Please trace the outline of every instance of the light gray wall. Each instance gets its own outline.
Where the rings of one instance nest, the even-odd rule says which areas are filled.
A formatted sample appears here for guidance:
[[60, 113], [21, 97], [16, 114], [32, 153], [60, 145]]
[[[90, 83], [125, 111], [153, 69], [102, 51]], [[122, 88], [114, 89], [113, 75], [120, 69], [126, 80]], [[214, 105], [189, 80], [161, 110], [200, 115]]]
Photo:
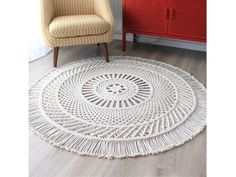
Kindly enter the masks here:
[[[194, 42], [190, 41], [179, 40], [163, 38], [147, 36], [138, 36], [138, 42], [150, 43], [159, 45], [175, 47], [189, 49], [195, 50], [206, 51], [206, 45], [203, 43]], [[122, 0], [110, 0], [111, 5], [112, 7], [113, 13], [116, 23], [115, 35], [115, 39], [117, 39], [121, 40], [122, 28]], [[130, 41], [132, 40], [132, 35], [130, 34], [127, 35], [127, 40]]]

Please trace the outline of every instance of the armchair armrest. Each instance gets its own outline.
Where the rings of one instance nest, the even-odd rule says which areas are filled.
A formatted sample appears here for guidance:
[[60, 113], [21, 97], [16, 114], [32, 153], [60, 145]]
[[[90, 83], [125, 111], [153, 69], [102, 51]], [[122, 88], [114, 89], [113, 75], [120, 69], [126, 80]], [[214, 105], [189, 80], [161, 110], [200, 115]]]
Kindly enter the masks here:
[[94, 7], [95, 13], [101, 17], [105, 20], [111, 25], [111, 30], [113, 34], [113, 32], [115, 27], [114, 27], [115, 25], [113, 16], [110, 6], [109, 0], [95, 0], [94, 3], [95, 3]]
[[49, 32], [48, 27], [49, 29], [49, 24], [50, 24], [55, 15], [54, 2], [53, 0], [40, 0], [41, 14], [41, 28], [42, 30], [43, 38], [48, 45], [50, 46], [50, 39]]

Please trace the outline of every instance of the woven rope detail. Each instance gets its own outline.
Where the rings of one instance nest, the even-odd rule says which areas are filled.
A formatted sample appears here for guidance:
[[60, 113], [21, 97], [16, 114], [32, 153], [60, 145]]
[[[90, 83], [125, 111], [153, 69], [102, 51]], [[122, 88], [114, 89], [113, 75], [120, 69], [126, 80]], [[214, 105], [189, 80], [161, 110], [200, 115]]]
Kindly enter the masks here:
[[[49, 130], [50, 125], [57, 127], [55, 130], [65, 132], [72, 137], [65, 138], [69, 141], [83, 138], [89, 148], [93, 143], [97, 142], [98, 144], [104, 142], [109, 143], [102, 148], [112, 145], [116, 152], [104, 151], [102, 155], [98, 147], [94, 145], [94, 154], [87, 149], [86, 152], [77, 149], [72, 151], [82, 154], [86, 154], [109, 157], [117, 157], [132, 156], [151, 153], [165, 150], [182, 143], [191, 138], [203, 128], [205, 124], [205, 91], [201, 84], [189, 75], [178, 69], [155, 61], [130, 58], [132, 59], [127, 60], [128, 57], [111, 57], [112, 62], [107, 63], [100, 59], [87, 60], [65, 66], [58, 70], [49, 74], [33, 86], [30, 91], [31, 101], [34, 106], [29, 107], [31, 111], [30, 121], [33, 128], [45, 136], [53, 134], [55, 128], [51, 128], [47, 135], [43, 134], [42, 130]], [[135, 152], [125, 150], [121, 152], [118, 150], [123, 142], [126, 142], [124, 149], [133, 147]], [[43, 124], [47, 127], [37, 127], [42, 125], [41, 121], [50, 122]], [[150, 149], [146, 147], [150, 145]]]
[[124, 74], [118, 73], [118, 71], [114, 72], [113, 68], [110, 67], [105, 69], [111, 72], [108, 74], [103, 74], [93, 78], [86, 82], [82, 87], [82, 94], [85, 98], [87, 100], [93, 104], [100, 107], [112, 109], [112, 108], [117, 109], [126, 108], [134, 106], [140, 104], [146, 100], [151, 96], [151, 86], [144, 80], [132, 75], [128, 74]]

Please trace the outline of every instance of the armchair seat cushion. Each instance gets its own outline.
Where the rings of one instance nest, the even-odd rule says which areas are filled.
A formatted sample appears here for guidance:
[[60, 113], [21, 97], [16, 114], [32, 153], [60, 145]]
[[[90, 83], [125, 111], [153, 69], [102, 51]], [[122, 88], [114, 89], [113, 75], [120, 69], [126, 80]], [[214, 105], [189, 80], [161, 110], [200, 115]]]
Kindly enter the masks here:
[[107, 22], [97, 15], [70, 15], [68, 16], [58, 16], [53, 19], [49, 26], [49, 35], [53, 37], [59, 38], [72, 37], [81, 36], [96, 35], [103, 34], [109, 31], [111, 27], [110, 26], [108, 22]]

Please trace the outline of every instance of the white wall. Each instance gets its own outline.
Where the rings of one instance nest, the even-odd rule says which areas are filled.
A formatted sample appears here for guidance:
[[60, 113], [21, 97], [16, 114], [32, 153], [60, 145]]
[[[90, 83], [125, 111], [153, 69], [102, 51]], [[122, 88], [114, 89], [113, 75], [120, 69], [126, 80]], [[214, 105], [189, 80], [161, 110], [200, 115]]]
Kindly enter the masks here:
[[[159, 45], [175, 47], [189, 49], [195, 50], [206, 51], [206, 45], [203, 43], [201, 43], [189, 41], [180, 40], [163, 38], [147, 36], [138, 36], [137, 41], [138, 39], [138, 42], [150, 43]], [[121, 41], [122, 27], [122, 0], [110, 0], [113, 12], [114, 17], [116, 22], [115, 39], [120, 39]], [[130, 34], [127, 35], [127, 40], [130, 41], [132, 40], [132, 35]]]

